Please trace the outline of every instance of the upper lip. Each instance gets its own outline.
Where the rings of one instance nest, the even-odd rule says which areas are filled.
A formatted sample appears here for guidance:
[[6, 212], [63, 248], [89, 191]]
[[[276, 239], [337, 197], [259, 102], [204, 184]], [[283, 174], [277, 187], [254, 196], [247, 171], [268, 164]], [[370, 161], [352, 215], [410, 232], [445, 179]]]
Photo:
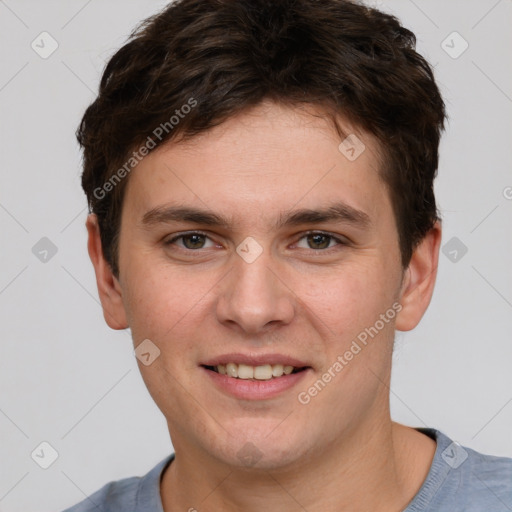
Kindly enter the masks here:
[[301, 368], [309, 366], [308, 364], [293, 357], [281, 354], [269, 354], [251, 355], [239, 353], [229, 353], [212, 358], [201, 364], [204, 366], [217, 366], [221, 364], [233, 363], [238, 364], [244, 364], [250, 366], [259, 366], [268, 364], [273, 365], [280, 364], [284, 366], [292, 366], [297, 368]]

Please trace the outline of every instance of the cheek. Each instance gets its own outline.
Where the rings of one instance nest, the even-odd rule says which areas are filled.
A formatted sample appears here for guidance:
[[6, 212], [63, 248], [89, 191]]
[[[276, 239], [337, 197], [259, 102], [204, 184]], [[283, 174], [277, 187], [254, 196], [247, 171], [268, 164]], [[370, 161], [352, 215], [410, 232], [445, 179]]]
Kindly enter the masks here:
[[126, 268], [129, 279], [124, 290], [124, 300], [130, 326], [135, 345], [147, 338], [154, 341], [165, 353], [171, 356], [178, 351], [182, 351], [187, 343], [193, 344], [194, 335], [201, 324], [201, 319], [209, 314], [206, 310], [211, 302], [219, 276], [215, 273], [198, 272], [191, 266], [178, 268], [147, 255], [146, 257], [134, 258]]
[[193, 287], [186, 286], [178, 277], [174, 278], [172, 274], [158, 266], [142, 260], [138, 261], [134, 260], [126, 266], [126, 275], [130, 276], [123, 289], [123, 297], [130, 327], [132, 332], [135, 343], [146, 338], [158, 340], [176, 324], [186, 313], [190, 308], [189, 304], [194, 298]]
[[356, 335], [364, 328], [374, 324], [380, 315], [392, 306], [394, 298], [392, 283], [384, 276], [388, 275], [375, 259], [370, 259], [365, 264], [357, 266], [353, 265], [339, 271], [333, 271], [327, 276], [321, 278], [309, 279], [307, 287], [304, 291], [305, 303], [331, 332], [342, 342]]

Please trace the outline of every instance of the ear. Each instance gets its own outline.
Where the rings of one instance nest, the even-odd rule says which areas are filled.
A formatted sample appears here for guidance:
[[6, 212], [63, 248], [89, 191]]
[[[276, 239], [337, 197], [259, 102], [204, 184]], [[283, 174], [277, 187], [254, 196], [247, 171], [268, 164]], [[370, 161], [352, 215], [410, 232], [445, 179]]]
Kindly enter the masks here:
[[128, 324], [122, 298], [121, 288], [118, 280], [113, 274], [110, 266], [103, 256], [98, 220], [96, 214], [90, 214], [87, 218], [86, 225], [88, 233], [88, 252], [94, 268], [96, 276], [96, 281], [106, 323], [113, 329], [119, 330], [127, 328]]
[[402, 331], [408, 331], [414, 329], [420, 321], [426, 310], [431, 300], [434, 288], [437, 272], [440, 245], [442, 232], [439, 220], [419, 244], [414, 251], [408, 267], [405, 272], [401, 289], [400, 302], [402, 309], [397, 316], [396, 325], [396, 329]]

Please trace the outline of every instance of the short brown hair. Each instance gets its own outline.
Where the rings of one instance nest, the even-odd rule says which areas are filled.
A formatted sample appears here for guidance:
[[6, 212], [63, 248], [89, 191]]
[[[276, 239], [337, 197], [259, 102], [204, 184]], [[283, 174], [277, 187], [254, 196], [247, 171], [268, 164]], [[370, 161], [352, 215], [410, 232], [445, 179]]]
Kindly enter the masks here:
[[416, 37], [393, 16], [348, 0], [178, 0], [140, 24], [123, 47], [110, 59], [103, 74], [97, 99], [87, 108], [77, 132], [77, 138], [83, 149], [82, 185], [87, 195], [90, 211], [98, 216], [103, 252], [114, 273], [118, 275], [118, 240], [124, 191], [135, 150], [145, 144], [149, 150], [177, 137], [192, 137], [267, 99], [292, 105], [309, 104], [323, 107], [330, 117], [343, 116], [378, 138], [383, 156], [382, 177], [389, 191], [396, 220], [403, 268], [407, 267], [414, 249], [438, 219], [433, 187], [438, 165], [438, 146], [446, 115], [445, 106], [429, 65], [415, 50]]

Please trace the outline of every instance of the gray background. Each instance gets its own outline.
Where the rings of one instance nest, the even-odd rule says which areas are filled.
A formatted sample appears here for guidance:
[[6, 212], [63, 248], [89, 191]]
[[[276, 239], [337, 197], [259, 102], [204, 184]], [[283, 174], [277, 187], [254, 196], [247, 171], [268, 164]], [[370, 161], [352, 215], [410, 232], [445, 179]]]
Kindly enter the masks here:
[[[93, 270], [86, 253], [86, 202], [80, 186], [80, 155], [73, 135], [84, 109], [93, 100], [105, 61], [120, 47], [136, 23], [166, 4], [162, 1], [80, 0], [54, 1], [0, 0], [0, 117], [1, 173], [0, 202], [1, 243], [0, 308], [2, 333], [0, 367], [0, 512], [58, 511], [80, 500], [111, 480], [145, 473], [172, 450], [164, 418], [153, 403], [138, 372], [128, 331], [114, 332], [104, 323], [96, 292]], [[418, 36], [418, 48], [433, 64], [447, 104], [450, 121], [442, 143], [437, 195], [444, 220], [443, 247], [437, 285], [432, 303], [420, 326], [412, 333], [398, 333], [391, 396], [393, 419], [414, 426], [434, 426], [464, 445], [488, 453], [512, 456], [512, 346], [510, 334], [512, 327], [512, 181], [510, 148], [512, 127], [511, 0], [450, 1], [398, 0], [371, 3], [398, 15]], [[52, 42], [42, 31], [47, 31], [58, 44], [56, 52], [44, 59], [31, 48], [32, 40], [40, 52], [50, 50]], [[40, 443], [46, 441], [58, 452], [58, 459], [46, 470], [39, 465], [50, 462], [51, 450]], [[53, 253], [42, 237], [47, 237], [58, 251]], [[465, 42], [452, 32], [456, 31], [470, 46], [459, 56]]]

